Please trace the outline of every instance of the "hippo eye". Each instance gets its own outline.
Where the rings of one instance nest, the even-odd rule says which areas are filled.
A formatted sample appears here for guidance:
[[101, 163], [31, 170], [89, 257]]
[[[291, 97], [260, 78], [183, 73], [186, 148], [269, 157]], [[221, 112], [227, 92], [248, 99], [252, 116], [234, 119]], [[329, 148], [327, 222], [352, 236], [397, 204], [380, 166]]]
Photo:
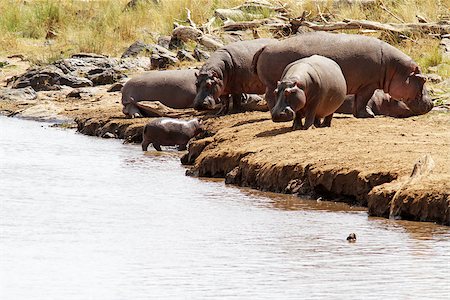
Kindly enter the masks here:
[[276, 88], [273, 92], [275, 95], [278, 94], [279, 90], [277, 89]]

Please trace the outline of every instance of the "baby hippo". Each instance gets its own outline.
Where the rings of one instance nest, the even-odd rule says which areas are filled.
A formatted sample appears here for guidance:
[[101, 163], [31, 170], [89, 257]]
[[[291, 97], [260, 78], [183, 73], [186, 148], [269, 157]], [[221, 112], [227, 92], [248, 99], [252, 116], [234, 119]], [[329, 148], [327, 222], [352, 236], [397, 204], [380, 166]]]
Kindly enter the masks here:
[[186, 150], [186, 147], [189, 140], [203, 131], [200, 121], [196, 118], [188, 121], [169, 118], [159, 118], [149, 122], [149, 123], [144, 126], [143, 135], [142, 150], [146, 152], [150, 142], [157, 151], [161, 151], [161, 146], [173, 146], [178, 145], [178, 150]]
[[[306, 130], [314, 123], [315, 127], [330, 127], [333, 114], [341, 105], [344, 101], [347, 91], [346, 82], [342, 72], [338, 64], [329, 58], [317, 55], [314, 55], [309, 57], [298, 60], [286, 66], [281, 78], [275, 90], [276, 98], [276, 103], [271, 112], [273, 122], [283, 122], [294, 120], [293, 125], [293, 130], [301, 129]], [[305, 123], [301, 124], [304, 117]]]

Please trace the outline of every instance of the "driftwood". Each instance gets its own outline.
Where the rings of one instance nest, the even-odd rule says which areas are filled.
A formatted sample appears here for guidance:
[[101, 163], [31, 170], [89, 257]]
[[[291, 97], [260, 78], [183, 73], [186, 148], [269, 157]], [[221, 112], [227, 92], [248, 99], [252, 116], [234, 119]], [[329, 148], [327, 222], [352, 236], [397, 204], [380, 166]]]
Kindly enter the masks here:
[[136, 105], [144, 116], [151, 117], [168, 117], [175, 118], [183, 116], [188, 113], [192, 115], [196, 113], [194, 109], [174, 109], [166, 106], [162, 104], [158, 101], [142, 101], [136, 103]]
[[291, 26], [287, 23], [280, 16], [275, 18], [269, 18], [251, 21], [241, 22], [229, 22], [220, 28], [224, 31], [235, 31], [246, 30], [250, 29], [253, 30], [259, 27], [263, 26], [268, 29], [279, 30], [290, 27]]
[[[338, 30], [361, 29], [388, 31], [395, 33], [400, 33], [404, 34], [409, 33], [418, 32], [426, 34], [441, 34], [441, 35], [450, 33], [450, 24], [426, 23], [407, 23], [403, 24], [389, 23], [384, 24], [379, 22], [362, 20], [345, 20], [341, 22], [330, 23], [326, 24], [317, 24], [312, 22], [306, 21], [301, 21], [301, 25], [303, 25], [315, 30], [328, 31]], [[295, 20], [290, 22], [295, 24]]]

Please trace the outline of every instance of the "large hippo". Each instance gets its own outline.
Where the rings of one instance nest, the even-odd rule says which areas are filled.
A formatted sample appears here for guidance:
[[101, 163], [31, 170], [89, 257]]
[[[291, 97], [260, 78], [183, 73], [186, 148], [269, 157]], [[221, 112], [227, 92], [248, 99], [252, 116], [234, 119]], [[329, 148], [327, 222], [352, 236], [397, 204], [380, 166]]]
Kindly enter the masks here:
[[161, 151], [161, 146], [173, 146], [178, 145], [178, 150], [185, 150], [188, 142], [192, 138], [203, 131], [200, 121], [196, 118], [188, 121], [169, 118], [159, 118], [149, 122], [149, 123], [144, 126], [143, 135], [142, 150], [146, 152], [150, 142], [157, 151]]
[[141, 106], [136, 102], [143, 101], [158, 101], [169, 107], [178, 109], [183, 108], [188, 108], [193, 106], [193, 102], [196, 95], [196, 72], [199, 70], [191, 69], [185, 69], [183, 70], [174, 70], [152, 71], [146, 72], [131, 79], [127, 82], [122, 89], [122, 97], [123, 113], [128, 116], [134, 117], [139, 116], [154, 116], [145, 111], [145, 107]]
[[[316, 127], [330, 127], [333, 114], [341, 105], [344, 101], [347, 89], [344, 76], [338, 64], [332, 60], [323, 56], [313, 55], [313, 56], [301, 59], [290, 64], [286, 67], [275, 90], [277, 101], [271, 112], [273, 122], [282, 122], [294, 120], [293, 127], [294, 130], [301, 129], [306, 130], [314, 123]], [[305, 119], [305, 124], [301, 124], [303, 116]], [[322, 123], [320, 118], [325, 118]]]
[[285, 67], [292, 62], [315, 54], [324, 56], [336, 61], [341, 68], [347, 83], [347, 94], [355, 94], [354, 116], [359, 117], [373, 117], [374, 113], [366, 105], [376, 89], [382, 89], [396, 99], [404, 101], [405, 103], [416, 102], [414, 106], [419, 110], [427, 110], [431, 102], [424, 86], [426, 79], [420, 72], [418, 65], [408, 56], [394, 47], [378, 39], [354, 34], [336, 34], [324, 32], [311, 32], [292, 37], [266, 46], [256, 53], [253, 62], [254, 69], [266, 87], [266, 99], [271, 110], [275, 103], [274, 91]]
[[[433, 104], [428, 105], [426, 109], [421, 111], [414, 109], [414, 105], [411, 110], [404, 102], [394, 99], [388, 94], [383, 91], [384, 90], [377, 89], [369, 101], [367, 105], [372, 110], [375, 115], [381, 115], [393, 117], [398, 118], [404, 118], [424, 114], [431, 110], [433, 106]], [[348, 95], [345, 99], [344, 103], [339, 108], [336, 113], [353, 114], [354, 95]]]
[[257, 39], [255, 40], [241, 41], [229, 44], [215, 51], [200, 69], [196, 82], [197, 90], [197, 94], [194, 101], [194, 108], [198, 110], [206, 110], [213, 109], [220, 100], [226, 113], [228, 108], [229, 96], [232, 95], [234, 109], [239, 109], [241, 98], [243, 93], [254, 94], [263, 94], [265, 90], [264, 86], [257, 75], [253, 72], [252, 65], [253, 55], [264, 46], [277, 41], [274, 39]]

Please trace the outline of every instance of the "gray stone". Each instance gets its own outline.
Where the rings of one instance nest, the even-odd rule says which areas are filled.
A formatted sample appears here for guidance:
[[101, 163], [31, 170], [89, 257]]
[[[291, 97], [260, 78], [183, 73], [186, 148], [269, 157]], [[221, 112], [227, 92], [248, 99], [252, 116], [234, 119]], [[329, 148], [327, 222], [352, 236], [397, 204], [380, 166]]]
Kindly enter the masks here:
[[177, 58], [182, 61], [188, 61], [193, 62], [191, 61], [196, 61], [196, 60], [192, 54], [185, 50], [179, 50], [177, 54]]
[[26, 102], [34, 100], [38, 99], [37, 98], [37, 94], [33, 88], [29, 87], [24, 87], [26, 88], [12, 89], [8, 88], [4, 88], [0, 89], [0, 100], [15, 101], [22, 101]]

